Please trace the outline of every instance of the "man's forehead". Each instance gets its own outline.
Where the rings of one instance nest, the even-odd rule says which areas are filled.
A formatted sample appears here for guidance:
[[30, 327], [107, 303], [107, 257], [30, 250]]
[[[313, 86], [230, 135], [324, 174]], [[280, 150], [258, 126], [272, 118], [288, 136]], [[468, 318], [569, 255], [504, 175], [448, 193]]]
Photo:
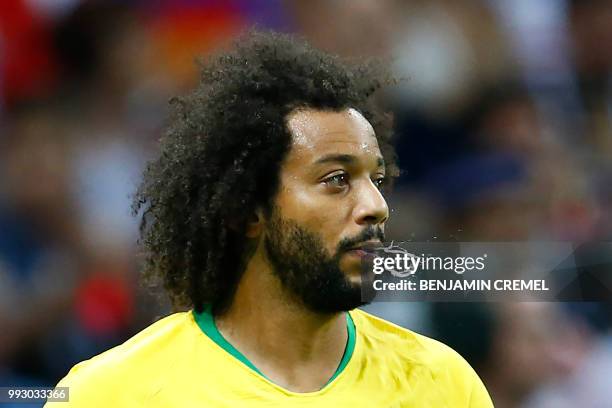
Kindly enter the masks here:
[[366, 150], [373, 149], [378, 151], [378, 145], [374, 131], [370, 123], [356, 109], [351, 108], [341, 111], [326, 111], [310, 109], [297, 110], [290, 114], [287, 121], [288, 127], [293, 137], [292, 148], [299, 150], [312, 150], [331, 149], [344, 147], [348, 148], [352, 147]]

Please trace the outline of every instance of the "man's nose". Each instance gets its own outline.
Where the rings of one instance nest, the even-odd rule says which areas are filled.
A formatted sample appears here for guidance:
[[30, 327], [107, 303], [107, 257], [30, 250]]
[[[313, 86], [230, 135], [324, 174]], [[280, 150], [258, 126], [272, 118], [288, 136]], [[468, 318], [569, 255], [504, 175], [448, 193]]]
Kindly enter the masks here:
[[354, 210], [354, 217], [356, 222], [361, 225], [376, 225], [383, 224], [389, 218], [389, 211], [386, 201], [380, 191], [372, 181], [369, 181], [362, 183], [362, 187], [357, 191], [356, 202]]

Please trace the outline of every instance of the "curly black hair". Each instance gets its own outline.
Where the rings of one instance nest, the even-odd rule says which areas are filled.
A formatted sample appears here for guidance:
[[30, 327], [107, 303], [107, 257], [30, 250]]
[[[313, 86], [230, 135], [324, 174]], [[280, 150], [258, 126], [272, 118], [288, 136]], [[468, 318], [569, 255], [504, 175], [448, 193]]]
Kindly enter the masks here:
[[374, 61], [349, 62], [315, 49], [302, 40], [286, 34], [251, 31], [236, 40], [231, 50], [212, 57], [203, 65], [199, 85], [188, 96], [172, 98], [170, 102], [173, 110], [167, 130], [161, 140], [161, 155], [149, 164], [144, 173], [144, 179], [136, 194], [133, 206], [134, 213], [144, 212], [140, 226], [141, 242], [146, 252], [145, 279], [163, 284], [176, 310], [191, 307], [200, 312], [206, 303], [223, 310], [231, 299], [244, 268], [250, 246], [245, 231], [249, 215], [260, 207], [269, 215], [277, 191], [281, 164], [291, 145], [291, 136], [286, 125], [286, 118], [296, 107], [338, 111], [351, 107], [361, 112], [374, 128], [389, 177], [397, 176], [396, 157], [391, 142], [392, 129], [389, 115], [380, 110], [372, 99], [373, 94], [383, 86], [393, 81], [383, 63]]

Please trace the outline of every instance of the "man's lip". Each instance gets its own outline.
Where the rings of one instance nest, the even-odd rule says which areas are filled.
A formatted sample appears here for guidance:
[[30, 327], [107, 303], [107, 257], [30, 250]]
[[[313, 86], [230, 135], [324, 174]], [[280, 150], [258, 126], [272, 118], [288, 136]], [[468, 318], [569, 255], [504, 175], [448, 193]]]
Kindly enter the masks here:
[[382, 241], [366, 241], [350, 248], [348, 249], [351, 250], [355, 250], [368, 251], [372, 251], [373, 249], [382, 245]]
[[362, 259], [369, 259], [375, 256], [375, 253], [372, 251], [356, 248], [358, 249], [349, 249], [347, 252], [349, 255], [356, 256]]

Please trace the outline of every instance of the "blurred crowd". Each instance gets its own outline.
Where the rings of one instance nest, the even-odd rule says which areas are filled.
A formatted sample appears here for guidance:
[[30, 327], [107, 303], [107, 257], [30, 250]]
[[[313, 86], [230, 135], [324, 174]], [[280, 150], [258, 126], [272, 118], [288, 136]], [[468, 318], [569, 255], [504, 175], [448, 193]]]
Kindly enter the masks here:
[[[396, 141], [402, 173], [395, 192], [388, 198], [392, 213], [387, 237], [394, 240], [523, 241], [610, 241], [612, 229], [612, 0], [147, 0], [5, 0], [0, 3], [0, 329], [0, 385], [53, 385], [75, 364], [121, 342], [170, 310], [166, 300], [139, 284], [138, 219], [130, 214], [131, 199], [145, 162], [154, 155], [171, 96], [185, 92], [197, 82], [196, 56], [204, 56], [223, 46], [243, 30], [253, 26], [301, 34], [317, 47], [346, 57], [386, 57], [401, 82], [380, 95], [380, 102], [395, 112]], [[463, 354], [483, 378], [497, 407], [612, 407], [612, 315], [609, 303], [508, 303], [488, 304], [374, 304], [369, 309], [397, 323], [443, 340]]]

